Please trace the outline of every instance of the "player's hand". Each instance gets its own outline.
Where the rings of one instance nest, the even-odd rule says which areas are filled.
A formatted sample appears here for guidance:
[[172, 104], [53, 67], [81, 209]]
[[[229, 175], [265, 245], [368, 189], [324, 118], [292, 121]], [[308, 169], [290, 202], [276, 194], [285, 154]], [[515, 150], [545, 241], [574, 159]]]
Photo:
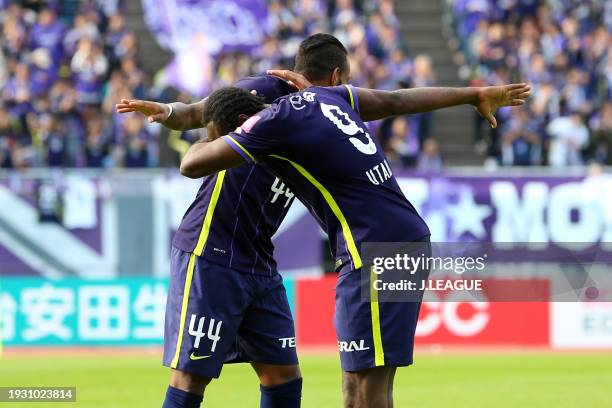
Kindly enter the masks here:
[[497, 127], [497, 122], [494, 116], [498, 108], [508, 106], [518, 106], [523, 105], [530, 94], [531, 87], [525, 83], [513, 84], [501, 86], [491, 86], [479, 88], [478, 96], [478, 100], [474, 107], [480, 115], [490, 123], [493, 128]]
[[292, 86], [296, 89], [300, 91], [312, 86], [312, 83], [306, 79], [303, 75], [289, 70], [268, 70], [266, 74], [276, 76], [288, 82]]
[[166, 104], [150, 101], [138, 100], [122, 99], [116, 106], [116, 111], [119, 113], [139, 112], [148, 117], [148, 123], [162, 123], [166, 121], [170, 113], [170, 109]]

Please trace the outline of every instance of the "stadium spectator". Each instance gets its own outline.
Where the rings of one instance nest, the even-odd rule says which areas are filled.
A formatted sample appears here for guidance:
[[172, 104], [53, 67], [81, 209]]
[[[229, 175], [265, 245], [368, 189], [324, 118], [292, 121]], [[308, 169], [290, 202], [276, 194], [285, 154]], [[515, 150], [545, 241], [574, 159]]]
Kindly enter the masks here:
[[[410, 87], [422, 87], [435, 86], [436, 80], [431, 57], [422, 54], [416, 56], [414, 60], [414, 72], [410, 83]], [[418, 129], [418, 134], [420, 142], [421, 143], [430, 136], [431, 130], [431, 124], [433, 113], [429, 113], [419, 114], [416, 118]]]
[[93, 39], [87, 37], [80, 40], [76, 51], [71, 61], [70, 67], [75, 76], [76, 80], [77, 97], [80, 104], [99, 104], [101, 101], [101, 93], [104, 79], [108, 69], [108, 61], [99, 45], [95, 43]]
[[51, 167], [65, 167], [71, 165], [72, 158], [69, 155], [68, 143], [66, 134], [53, 115], [45, 114], [38, 120], [37, 137], [45, 148], [46, 160], [47, 165]]
[[61, 61], [63, 54], [62, 42], [65, 34], [65, 28], [63, 23], [57, 19], [55, 11], [51, 8], [44, 8], [38, 15], [37, 21], [32, 27], [28, 36], [28, 46], [31, 51], [41, 49], [46, 51], [52, 59], [54, 65], [58, 66]]
[[24, 63], [18, 63], [15, 67], [13, 73], [9, 78], [3, 91], [3, 100], [8, 107], [10, 112], [24, 122], [26, 114], [32, 109], [31, 101], [32, 103], [30, 84], [30, 71], [28, 66]]
[[550, 145], [548, 151], [548, 162], [551, 166], [558, 167], [572, 165], [580, 165], [584, 164], [584, 160], [582, 156], [582, 151], [588, 145], [589, 134], [581, 113], [574, 110], [569, 116], [563, 116], [553, 119], [547, 126], [546, 130], [550, 137]]
[[529, 112], [522, 109], [518, 109], [519, 112], [510, 119], [502, 136], [502, 164], [507, 165], [526, 166], [541, 164], [541, 150], [542, 140], [539, 133], [539, 128], [537, 122], [531, 118]]
[[443, 159], [439, 151], [439, 147], [437, 141], [432, 138], [427, 138], [423, 143], [422, 153], [419, 157], [417, 165], [418, 170], [426, 172], [438, 172], [442, 170], [443, 166]]
[[418, 135], [418, 129], [416, 121], [408, 117], [398, 117], [392, 120], [386, 151], [389, 156], [389, 160], [395, 164], [399, 164], [410, 167], [414, 167], [417, 163], [420, 152], [420, 143]]
[[8, 10], [4, 12], [3, 30], [2, 31], [3, 35], [2, 48], [3, 54], [8, 58], [14, 58], [18, 57], [20, 52], [24, 47], [27, 41], [26, 29], [19, 15], [15, 15]]
[[591, 156], [597, 163], [607, 165], [612, 165], [612, 102], [608, 101], [603, 107], [600, 113], [591, 120], [590, 125], [592, 132], [589, 151]]
[[97, 41], [100, 37], [99, 31], [97, 26], [83, 15], [76, 15], [74, 21], [74, 25], [67, 33], [63, 41], [64, 48], [67, 54], [72, 55], [76, 52], [77, 46], [81, 40], [88, 38], [89, 39]]
[[0, 105], [0, 168], [15, 168], [15, 163], [14, 154], [15, 150], [15, 146], [24, 133], [24, 130], [21, 122], [15, 117], [9, 114], [6, 108], [5, 108]]
[[122, 158], [123, 165], [126, 167], [148, 167], [154, 164], [156, 159], [154, 155], [155, 149], [150, 145], [156, 141], [145, 126], [143, 121], [138, 115], [129, 115], [123, 122], [121, 130], [117, 137], [119, 142], [118, 153]]

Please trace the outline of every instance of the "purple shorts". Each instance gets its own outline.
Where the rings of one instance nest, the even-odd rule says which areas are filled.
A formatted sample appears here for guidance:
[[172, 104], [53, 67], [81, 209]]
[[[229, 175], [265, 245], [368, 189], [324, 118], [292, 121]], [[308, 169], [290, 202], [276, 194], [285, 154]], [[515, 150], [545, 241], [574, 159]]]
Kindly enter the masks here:
[[256, 362], [281, 365], [294, 365], [298, 363], [295, 345], [295, 328], [281, 275], [267, 276], [241, 273], [216, 264], [173, 247], [171, 257], [171, 274], [166, 310], [163, 365], [205, 377], [218, 378], [224, 363], [245, 362]]

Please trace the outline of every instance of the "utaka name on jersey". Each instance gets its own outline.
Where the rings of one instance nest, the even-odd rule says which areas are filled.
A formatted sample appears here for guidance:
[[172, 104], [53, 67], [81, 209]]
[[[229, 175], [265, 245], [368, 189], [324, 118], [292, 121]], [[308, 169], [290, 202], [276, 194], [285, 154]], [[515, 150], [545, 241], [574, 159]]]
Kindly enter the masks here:
[[359, 249], [363, 242], [403, 242], [416, 241], [430, 235], [429, 229], [400, 189], [379, 143], [368, 131], [359, 114], [359, 103], [355, 89], [346, 85], [331, 88], [314, 87], [277, 99], [274, 104], [252, 117], [234, 132], [224, 137], [225, 141], [249, 162], [263, 161], [294, 188], [296, 196], [304, 203], [329, 236], [338, 271], [359, 269], [362, 265]]
[[[197, 255], [217, 264], [242, 272], [263, 275], [272, 275], [277, 273], [276, 263], [273, 257], [273, 245], [271, 239], [288, 211], [293, 198], [293, 193], [287, 185], [276, 177], [266, 165], [248, 164], [205, 177], [194, 201], [187, 211], [173, 240], [173, 246], [183, 251]], [[293, 92], [293, 88], [284, 81], [276, 77], [266, 75], [245, 78], [237, 82], [235, 86], [249, 91], [254, 90], [269, 103], [282, 96]]]

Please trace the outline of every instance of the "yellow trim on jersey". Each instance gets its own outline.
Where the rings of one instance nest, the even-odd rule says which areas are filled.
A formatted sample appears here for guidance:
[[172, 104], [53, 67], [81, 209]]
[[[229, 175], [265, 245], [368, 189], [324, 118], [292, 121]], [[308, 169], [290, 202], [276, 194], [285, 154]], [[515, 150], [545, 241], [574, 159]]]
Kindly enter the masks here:
[[347, 88], [350, 98], [351, 107], [354, 109], [355, 109], [355, 104], [353, 94], [350, 86], [345, 84], [344, 86]]
[[180, 137], [182, 133], [181, 131], [171, 130], [169, 136], [168, 141], [168, 145], [179, 154], [181, 160], [185, 155], [191, 144], [185, 140], [182, 140]]
[[362, 267], [362, 262], [351, 231], [346, 219], [335, 200], [326, 188], [319, 182], [302, 166], [284, 157], [276, 155], [269, 155], [272, 157], [287, 161], [312, 184], [320, 191], [329, 206], [341, 225], [343, 234], [354, 265], [354, 269], [358, 269]]
[[176, 350], [171, 364], [171, 368], [176, 368], [178, 363], [182, 343], [182, 339], [185, 326], [191, 284], [195, 267], [195, 260], [196, 256], [193, 252], [190, 256], [185, 281], [182, 303], [179, 330], [177, 338]]
[[226, 169], [218, 173], [217, 177], [204, 219], [203, 225], [199, 237], [198, 241], [194, 250], [194, 255], [201, 256], [210, 232], [211, 223], [218, 200], [220, 195], [226, 172]]
[[251, 153], [246, 150], [248, 149], [245, 148], [237, 141], [230, 135], [225, 135], [236, 144], [252, 161], [256, 161], [253, 155], [251, 155]]
[[378, 297], [378, 292], [374, 289], [373, 284], [375, 278], [374, 267], [372, 267], [370, 271], [370, 295], [371, 317], [373, 341], [375, 357], [375, 366], [384, 366], [385, 364], [384, 353], [380, 323], [380, 315]]

